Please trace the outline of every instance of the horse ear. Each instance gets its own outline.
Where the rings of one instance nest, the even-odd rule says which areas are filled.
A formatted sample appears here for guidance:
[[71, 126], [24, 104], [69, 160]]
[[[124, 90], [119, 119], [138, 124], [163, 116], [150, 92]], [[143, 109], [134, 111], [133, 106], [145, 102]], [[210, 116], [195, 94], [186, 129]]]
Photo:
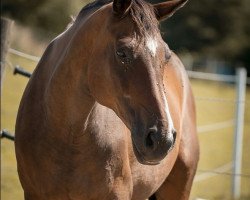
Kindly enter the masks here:
[[188, 0], [171, 0], [166, 2], [155, 4], [154, 5], [155, 13], [158, 20], [163, 20], [168, 18], [172, 16], [178, 9], [182, 7], [186, 4]]
[[132, 2], [132, 0], [114, 0], [113, 3], [113, 11], [116, 15], [121, 16], [125, 15], [129, 10], [131, 6]]

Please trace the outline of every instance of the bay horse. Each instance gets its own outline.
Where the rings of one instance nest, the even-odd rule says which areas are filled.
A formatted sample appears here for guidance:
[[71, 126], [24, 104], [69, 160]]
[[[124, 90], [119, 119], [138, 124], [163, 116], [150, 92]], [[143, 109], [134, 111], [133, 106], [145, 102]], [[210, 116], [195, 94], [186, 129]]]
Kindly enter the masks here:
[[142, 0], [98, 0], [83, 8], [70, 27], [50, 43], [31, 77], [23, 95], [17, 115], [15, 145], [18, 171], [21, 184], [24, 190], [25, 200], [64, 200], [117, 199], [121, 200], [168, 199], [173, 200], [188, 199], [196, 170], [199, 156], [199, 147], [196, 132], [195, 105], [189, 81], [182, 63], [163, 40], [158, 27], [159, 21], [170, 17], [174, 12], [185, 4], [187, 0], [173, 0], [153, 5]]

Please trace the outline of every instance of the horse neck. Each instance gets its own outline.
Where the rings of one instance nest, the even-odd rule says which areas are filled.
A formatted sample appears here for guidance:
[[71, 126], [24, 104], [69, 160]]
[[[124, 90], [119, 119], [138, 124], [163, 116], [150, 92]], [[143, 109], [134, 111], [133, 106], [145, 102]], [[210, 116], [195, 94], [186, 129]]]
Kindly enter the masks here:
[[[54, 48], [61, 47], [60, 42], [66, 43], [64, 39], [68, 40], [68, 44], [65, 48], [64, 53], [59, 57], [60, 62], [55, 64], [56, 66], [51, 75], [50, 80], [47, 84], [45, 99], [46, 111], [47, 117], [51, 123], [51, 127], [60, 127], [61, 130], [70, 131], [77, 132], [81, 131], [95, 102], [94, 98], [90, 94], [88, 87], [87, 78], [87, 67], [89, 52], [85, 50], [91, 48], [91, 40], [78, 42], [77, 43], [77, 38], [69, 34], [76, 34], [73, 27], [72, 30], [68, 30], [65, 38], [63, 36], [56, 40], [55, 43]], [[84, 33], [80, 33], [81, 37], [85, 37]], [[56, 48], [54, 52], [57, 52]]]

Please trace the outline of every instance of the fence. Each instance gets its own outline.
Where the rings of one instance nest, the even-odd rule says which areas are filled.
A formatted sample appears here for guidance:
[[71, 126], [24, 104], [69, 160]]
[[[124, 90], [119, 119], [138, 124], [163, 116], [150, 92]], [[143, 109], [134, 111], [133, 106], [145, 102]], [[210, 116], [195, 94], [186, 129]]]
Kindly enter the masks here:
[[2, 88], [2, 83], [5, 66], [4, 63], [6, 60], [6, 56], [8, 52], [9, 46], [9, 41], [10, 37], [9, 37], [11, 29], [13, 23], [14, 22], [6, 18], [2, 18], [1, 16], [1, 86]]
[[[245, 102], [245, 98], [247, 79], [247, 73], [245, 68], [237, 68], [236, 76], [230, 75], [225, 75], [213, 74], [198, 72], [188, 71], [189, 78], [196, 78], [208, 80], [213, 81], [232, 82], [236, 83], [237, 94], [236, 103], [235, 125], [234, 148], [234, 159], [233, 163], [229, 163], [213, 171], [218, 173], [222, 173], [230, 169], [233, 165], [233, 185], [232, 192], [234, 199], [238, 199], [240, 196], [241, 179], [242, 153], [243, 140], [244, 118]], [[219, 123], [212, 126], [198, 127], [198, 133], [206, 131], [213, 129], [212, 130], [223, 128], [231, 125], [234, 123], [234, 119], [226, 122]], [[197, 177], [196, 176], [196, 181], [201, 180], [207, 178], [212, 175], [203, 174]]]
[[[250, 178], [250, 175], [241, 173], [242, 143], [244, 120], [245, 95], [246, 89], [246, 84], [250, 82], [250, 80], [246, 78], [246, 70], [243, 68], [239, 68], [236, 75], [222, 75], [206, 73], [199, 72], [189, 71], [188, 72], [189, 77], [195, 79], [200, 79], [210, 81], [228, 82], [232, 83], [236, 83], [237, 94], [237, 98], [235, 99], [212, 98], [196, 97], [196, 101], [204, 101], [213, 102], [211, 101], [220, 102], [230, 102], [236, 105], [237, 111], [235, 115], [235, 119], [229, 120], [208, 125], [200, 126], [198, 128], [198, 133], [200, 134], [211, 131], [214, 131], [228, 127], [232, 127], [235, 126], [235, 130], [234, 151], [234, 158], [233, 162], [226, 163], [226, 164], [217, 168], [210, 170], [197, 170], [202, 174], [195, 176], [195, 182], [199, 182], [214, 176], [221, 175], [219, 174], [229, 175], [233, 177], [233, 185], [232, 192], [235, 199], [240, 198], [240, 185], [242, 176]], [[38, 62], [40, 58], [35, 56], [30, 55], [14, 49], [10, 49], [9, 53], [34, 61]], [[29, 78], [29, 74], [16, 66], [15, 69], [15, 73], [19, 73], [25, 75]], [[233, 169], [233, 173], [227, 173], [228, 169]]]

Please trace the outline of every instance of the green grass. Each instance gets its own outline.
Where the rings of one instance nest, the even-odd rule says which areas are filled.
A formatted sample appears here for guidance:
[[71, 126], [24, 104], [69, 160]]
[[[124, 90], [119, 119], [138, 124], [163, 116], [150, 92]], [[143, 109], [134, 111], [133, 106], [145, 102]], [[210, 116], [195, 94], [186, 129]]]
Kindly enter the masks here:
[[[223, 129], [199, 134], [201, 150], [200, 160], [198, 170], [211, 170], [232, 161], [234, 126]], [[23, 76], [12, 76], [12, 70], [8, 67], [6, 70], [1, 98], [2, 102], [1, 117], [1, 127], [14, 132], [15, 121], [18, 107], [22, 93], [27, 83], [28, 79]], [[13, 142], [3, 139], [1, 141], [1, 191], [1, 199], [6, 200], [19, 200], [23, 199], [23, 193], [18, 178], [16, 170], [16, 165]], [[210, 101], [198, 98], [196, 99], [197, 109], [197, 116], [198, 126], [216, 123], [229, 120], [234, 118], [235, 104], [229, 101], [224, 102]], [[192, 192], [191, 199], [198, 197], [206, 199], [225, 200], [231, 199], [231, 183], [232, 177], [228, 175], [218, 175], [194, 184]], [[196, 97], [218, 98], [235, 99], [235, 90], [234, 85], [204, 81], [192, 80], [192, 85], [194, 93]], [[250, 149], [250, 88], [248, 88], [246, 97], [248, 102], [246, 103], [243, 154], [242, 173], [250, 175], [250, 159], [249, 155]], [[18, 64], [31, 72], [37, 64], [15, 56], [9, 56], [9, 60], [14, 64]], [[242, 199], [250, 199], [250, 178], [242, 178]], [[227, 173], [231, 173], [230, 169]], [[198, 171], [198, 175], [202, 173]]]

